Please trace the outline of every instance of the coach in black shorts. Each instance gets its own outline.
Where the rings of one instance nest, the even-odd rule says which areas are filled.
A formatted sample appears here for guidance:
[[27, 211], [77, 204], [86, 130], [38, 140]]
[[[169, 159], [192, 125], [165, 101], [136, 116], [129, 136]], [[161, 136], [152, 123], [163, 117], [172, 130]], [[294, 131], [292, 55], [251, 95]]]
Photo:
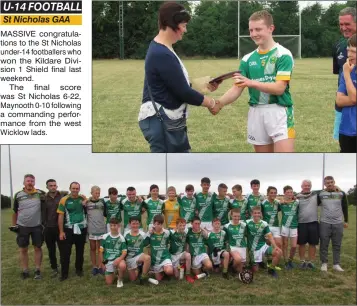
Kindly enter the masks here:
[[[298, 235], [299, 255], [301, 263], [299, 268], [306, 269], [315, 269], [314, 261], [316, 256], [316, 247], [319, 243], [319, 234], [318, 211], [318, 192], [311, 192], [311, 180], [304, 180], [301, 185], [302, 191], [296, 196], [299, 201], [298, 230]], [[305, 260], [305, 246], [308, 242], [309, 246], [308, 255], [308, 261]]]
[[35, 178], [31, 173], [24, 176], [24, 188], [14, 195], [14, 208], [13, 206], [14, 213], [12, 219], [12, 226], [18, 225], [17, 238], [16, 240], [20, 250], [20, 260], [23, 271], [22, 272], [22, 278], [25, 279], [29, 277], [28, 256], [28, 247], [31, 239], [32, 245], [34, 246], [35, 266], [35, 279], [42, 279], [40, 271], [42, 259], [43, 229], [43, 223], [45, 210], [44, 209], [44, 192], [35, 188]]

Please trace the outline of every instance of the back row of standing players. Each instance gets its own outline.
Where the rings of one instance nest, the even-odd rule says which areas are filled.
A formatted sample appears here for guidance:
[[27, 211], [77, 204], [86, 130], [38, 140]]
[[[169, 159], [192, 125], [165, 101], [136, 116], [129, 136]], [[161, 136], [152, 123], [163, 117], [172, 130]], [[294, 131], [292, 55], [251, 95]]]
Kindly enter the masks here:
[[[128, 187], [126, 196], [120, 196], [115, 188], [109, 188], [109, 200], [100, 199], [100, 190], [96, 187], [92, 188], [92, 196], [86, 204], [89, 239], [101, 240], [100, 254], [98, 266], [105, 271], [107, 283], [112, 283], [114, 279], [114, 271], [118, 270], [118, 287], [122, 287], [122, 276], [127, 268], [131, 281], [138, 278], [138, 266], [142, 266], [142, 272], [139, 278], [142, 282], [147, 276], [150, 266], [159, 281], [165, 274], [169, 276], [173, 274], [177, 277], [182, 263], [184, 264], [187, 281], [192, 282], [191, 271], [196, 275], [202, 272], [208, 273], [213, 268], [217, 270], [222, 269], [223, 277], [228, 278], [228, 267], [231, 262], [234, 271], [241, 272], [247, 260], [247, 246], [250, 265], [262, 264], [265, 254], [271, 260], [268, 271], [271, 275], [276, 277], [276, 267], [282, 254], [281, 247], [283, 243], [287, 269], [291, 268], [297, 241], [297, 227], [298, 201], [294, 199], [292, 187], [288, 186], [284, 188], [285, 197], [282, 204], [276, 199], [277, 190], [274, 186], [267, 189], [267, 198], [259, 192], [260, 183], [257, 179], [251, 182], [252, 193], [242, 197], [242, 187], [236, 184], [232, 189], [232, 199], [227, 194], [227, 185], [219, 184], [218, 193], [209, 193], [210, 183], [209, 178], [202, 178], [201, 183], [202, 191], [196, 194], [192, 185], [186, 186], [186, 195], [177, 197], [175, 187], [169, 187], [167, 193], [168, 199], [164, 201], [159, 198], [159, 188], [155, 185], [150, 186], [150, 197], [144, 201], [138, 197], [133, 187]], [[147, 212], [146, 233], [144, 233], [140, 215], [145, 211]], [[106, 216], [108, 233], [103, 235], [104, 225], [102, 215]], [[290, 236], [292, 251], [287, 259], [287, 245]], [[123, 237], [119, 233], [123, 210], [123, 218]], [[143, 253], [143, 248], [150, 245], [150, 255]], [[282, 220], [280, 228], [278, 211], [282, 211]], [[167, 229], [162, 228], [164, 221]], [[105, 265], [100, 264], [104, 261]]]

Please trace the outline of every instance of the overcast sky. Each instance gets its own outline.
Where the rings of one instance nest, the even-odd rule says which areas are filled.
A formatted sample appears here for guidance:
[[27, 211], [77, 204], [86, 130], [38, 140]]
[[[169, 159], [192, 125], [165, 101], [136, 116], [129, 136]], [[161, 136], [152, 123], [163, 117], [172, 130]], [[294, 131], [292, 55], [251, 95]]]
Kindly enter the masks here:
[[[127, 186], [135, 186], [139, 194], [147, 194], [151, 184], [158, 184], [160, 188], [160, 193], [164, 193], [166, 185], [165, 174], [165, 155], [144, 153], [140, 154], [106, 154], [102, 153], [92, 154], [90, 146], [11, 146], [13, 185], [14, 193], [22, 188], [23, 176], [26, 172], [36, 175], [36, 187], [45, 190], [45, 181], [50, 178], [56, 179], [60, 190], [68, 190], [70, 182], [77, 181], [81, 183], [81, 191], [88, 196], [92, 185], [99, 185], [102, 189], [102, 196], [107, 195], [108, 187], [115, 186], [121, 193], [125, 193]], [[249, 182], [255, 178], [261, 180], [261, 189], [264, 193], [269, 185], [276, 186], [281, 194], [284, 185], [290, 185], [299, 192], [301, 181], [306, 178], [311, 180], [315, 189], [321, 188], [322, 176], [322, 154], [267, 154], [263, 155], [253, 154], [197, 154], [168, 154], [168, 185], [174, 185], [178, 192], [183, 192], [186, 184], [193, 184], [196, 190], [200, 190], [200, 179], [207, 175], [211, 180], [211, 190], [216, 191], [219, 183], [226, 183], [230, 189], [234, 184], [242, 184], [244, 194], [249, 190]], [[356, 183], [356, 158], [354, 154], [326, 154], [326, 175], [335, 176], [336, 184], [346, 191]], [[10, 195], [8, 146], [1, 146], [1, 194]]]

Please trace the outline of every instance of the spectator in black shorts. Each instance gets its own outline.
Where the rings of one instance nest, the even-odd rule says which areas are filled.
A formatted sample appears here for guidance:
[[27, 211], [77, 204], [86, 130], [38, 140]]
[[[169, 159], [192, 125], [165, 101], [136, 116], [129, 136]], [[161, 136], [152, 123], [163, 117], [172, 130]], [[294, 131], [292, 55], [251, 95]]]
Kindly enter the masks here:
[[24, 177], [24, 188], [14, 195], [14, 208], [13, 206], [14, 213], [12, 219], [12, 226], [18, 226], [17, 237], [17, 243], [19, 247], [21, 265], [23, 270], [21, 275], [23, 279], [29, 278], [28, 253], [28, 249], [30, 238], [33, 246], [34, 246], [35, 264], [35, 275], [34, 279], [40, 279], [42, 278], [40, 270], [41, 266], [42, 258], [43, 230], [43, 223], [45, 210], [44, 209], [44, 192], [35, 188], [35, 177], [31, 174], [26, 174]]
[[[316, 256], [316, 247], [319, 243], [319, 234], [318, 211], [318, 192], [311, 192], [311, 180], [304, 180], [301, 185], [302, 191], [296, 196], [299, 201], [298, 230], [298, 239], [297, 243], [299, 246], [299, 255], [301, 263], [300, 266], [301, 269], [314, 269], [315, 267], [314, 263]], [[308, 255], [308, 261], [305, 260], [305, 248], [306, 244], [309, 244]]]

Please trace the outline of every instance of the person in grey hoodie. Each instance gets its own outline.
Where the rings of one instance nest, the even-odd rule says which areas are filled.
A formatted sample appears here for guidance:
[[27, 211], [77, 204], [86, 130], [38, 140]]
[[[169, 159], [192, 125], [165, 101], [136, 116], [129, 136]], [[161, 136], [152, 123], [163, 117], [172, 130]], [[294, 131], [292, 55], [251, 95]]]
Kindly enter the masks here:
[[318, 196], [318, 203], [321, 207], [320, 222], [320, 251], [321, 271], [327, 272], [328, 254], [328, 250], [330, 238], [332, 242], [333, 258], [333, 270], [341, 272], [345, 271], [340, 267], [340, 252], [344, 228], [348, 228], [348, 205], [346, 195], [343, 191], [336, 191], [335, 182], [333, 176], [326, 176], [324, 179], [325, 190], [321, 191]]

